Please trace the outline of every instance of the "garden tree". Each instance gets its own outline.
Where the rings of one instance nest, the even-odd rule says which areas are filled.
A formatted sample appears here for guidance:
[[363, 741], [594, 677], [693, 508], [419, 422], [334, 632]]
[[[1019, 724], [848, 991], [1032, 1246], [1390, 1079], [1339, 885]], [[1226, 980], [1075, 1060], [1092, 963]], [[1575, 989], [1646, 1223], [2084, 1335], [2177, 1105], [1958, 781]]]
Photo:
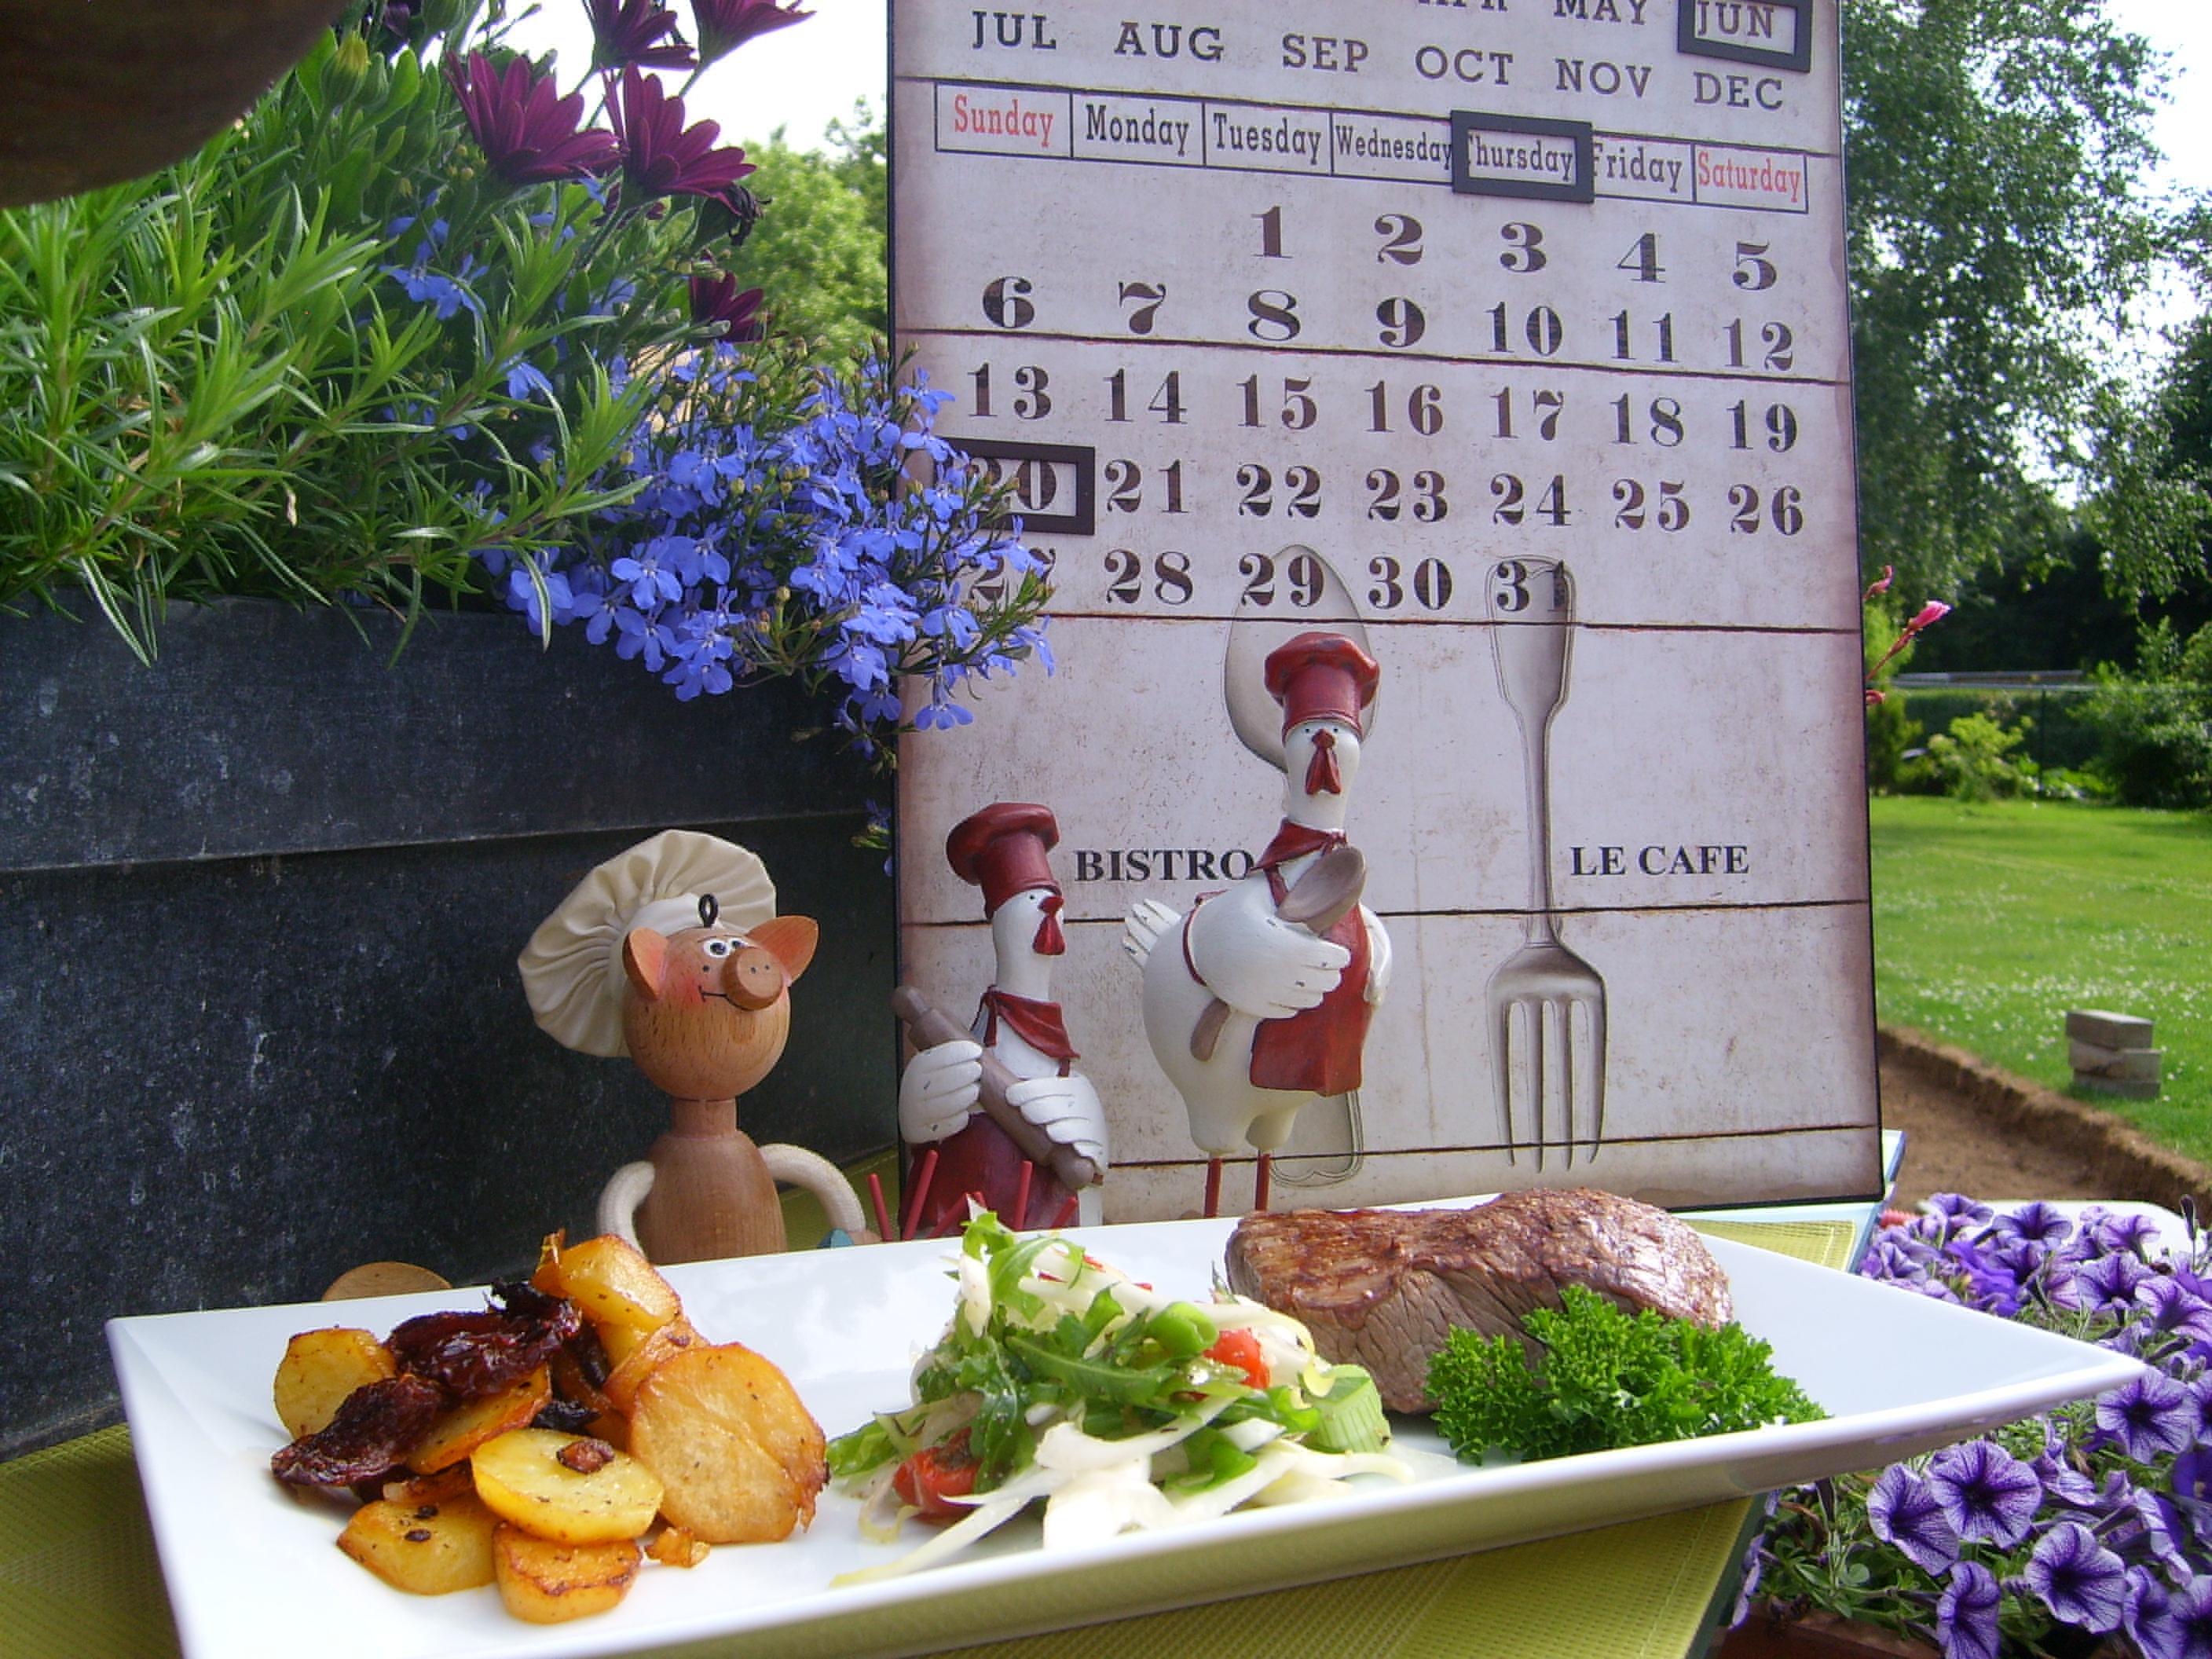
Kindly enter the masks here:
[[[2110, 347], [2160, 261], [2182, 246], [2186, 222], [2150, 201], [2143, 177], [2156, 156], [2146, 128], [2163, 82], [2154, 51], [2104, 15], [2103, 0], [1846, 0], [1844, 9], [1849, 224], [1864, 562], [1870, 572], [1893, 564], [1902, 591], [1942, 594], [2043, 529], [2049, 506], [2042, 472], [2088, 490], [2157, 477], [2155, 427], [2123, 394]], [[2127, 544], [2107, 550], [2123, 586], [2148, 569], [2154, 589], [2185, 504], [2166, 491], [2147, 501], [2123, 489], [2108, 493], [2103, 529]]]
[[746, 146], [748, 157], [758, 168], [744, 183], [766, 209], [736, 258], [743, 281], [766, 289], [763, 314], [770, 331], [821, 343], [836, 353], [860, 349], [888, 332], [885, 241], [887, 172], [884, 128], [866, 101], [857, 104], [852, 121], [830, 124], [828, 150], [794, 150], [779, 128], [764, 144]]

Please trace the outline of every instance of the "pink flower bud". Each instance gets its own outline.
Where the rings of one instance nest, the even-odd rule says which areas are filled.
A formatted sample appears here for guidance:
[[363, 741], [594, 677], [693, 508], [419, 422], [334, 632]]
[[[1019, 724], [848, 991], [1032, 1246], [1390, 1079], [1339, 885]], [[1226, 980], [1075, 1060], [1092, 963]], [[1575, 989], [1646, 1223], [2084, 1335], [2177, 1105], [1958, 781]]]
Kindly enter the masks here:
[[1917, 633], [1923, 630], [1948, 614], [1952, 609], [1951, 605], [1940, 601], [1927, 602], [1908, 625], [1908, 631]]
[[1886, 565], [1881, 577], [1869, 586], [1863, 596], [1863, 602], [1869, 601], [1878, 595], [1887, 592], [1890, 588], [1893, 580], [1893, 566]]
[[1869, 708], [1881, 705], [1886, 702], [1886, 693], [1869, 687], [1864, 693], [1866, 706]]

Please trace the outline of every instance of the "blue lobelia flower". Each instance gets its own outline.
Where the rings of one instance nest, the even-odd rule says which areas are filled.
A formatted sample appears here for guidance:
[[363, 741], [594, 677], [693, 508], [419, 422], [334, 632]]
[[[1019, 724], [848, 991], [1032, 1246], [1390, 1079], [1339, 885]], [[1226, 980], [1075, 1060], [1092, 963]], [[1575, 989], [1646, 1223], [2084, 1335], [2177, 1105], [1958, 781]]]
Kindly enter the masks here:
[[1991, 1441], [1978, 1440], [1937, 1452], [1926, 1470], [1929, 1486], [1960, 1539], [1992, 1540], [2008, 1549], [2026, 1537], [2043, 1496], [2042, 1486], [2031, 1468]]
[[2002, 1590], [1993, 1573], [1978, 1563], [1960, 1560], [1949, 1569], [1947, 1585], [1937, 1601], [1936, 1627], [1947, 1659], [1997, 1659], [2000, 1638], [1998, 1617]]
[[[2150, 1370], [2097, 1399], [2094, 1413], [2100, 1428], [2117, 1439], [2128, 1457], [2147, 1463], [2163, 1454], [2176, 1454], [2191, 1449], [2196, 1439], [2197, 1423], [2195, 1406], [2184, 1385], [2161, 1372]], [[2105, 1260], [2130, 1261], [2129, 1257], [2111, 1257]]]
[[2129, 1605], [2129, 1586], [2126, 1571], [2119, 1557], [2099, 1543], [2094, 1532], [2078, 1522], [2064, 1521], [2054, 1525], [2037, 1544], [2022, 1574], [2027, 1585], [2061, 1621], [2097, 1634], [2118, 1629]]
[[540, 370], [519, 356], [502, 367], [502, 371], [507, 378], [507, 391], [509, 398], [517, 401], [526, 401], [533, 395], [542, 393], [550, 403], [557, 401], [555, 388], [548, 377]]
[[1868, 1496], [1867, 1510], [1870, 1528], [1881, 1540], [1892, 1544], [1932, 1576], [1944, 1571], [1959, 1559], [1959, 1534], [1923, 1476], [1905, 1464], [1895, 1464], [1883, 1470]]

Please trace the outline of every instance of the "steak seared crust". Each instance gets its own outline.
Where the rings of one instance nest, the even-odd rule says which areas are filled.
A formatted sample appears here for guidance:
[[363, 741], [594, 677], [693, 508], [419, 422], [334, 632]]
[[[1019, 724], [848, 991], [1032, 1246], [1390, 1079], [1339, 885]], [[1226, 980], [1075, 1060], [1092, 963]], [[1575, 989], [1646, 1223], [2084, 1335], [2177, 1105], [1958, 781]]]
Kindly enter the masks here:
[[1234, 1290], [1306, 1322], [1324, 1359], [1362, 1365], [1373, 1375], [1386, 1406], [1403, 1413], [1431, 1410], [1425, 1387], [1428, 1363], [1454, 1327], [1526, 1339], [1520, 1317], [1534, 1308], [1559, 1306], [1564, 1285], [1578, 1283], [1632, 1311], [1646, 1308], [1716, 1327], [1734, 1317], [1726, 1276], [1695, 1231], [1662, 1210], [1603, 1191], [1573, 1189], [1510, 1193], [1471, 1210], [1299, 1212], [1250, 1215], [1238, 1224], [1227, 1248], [1227, 1277]]

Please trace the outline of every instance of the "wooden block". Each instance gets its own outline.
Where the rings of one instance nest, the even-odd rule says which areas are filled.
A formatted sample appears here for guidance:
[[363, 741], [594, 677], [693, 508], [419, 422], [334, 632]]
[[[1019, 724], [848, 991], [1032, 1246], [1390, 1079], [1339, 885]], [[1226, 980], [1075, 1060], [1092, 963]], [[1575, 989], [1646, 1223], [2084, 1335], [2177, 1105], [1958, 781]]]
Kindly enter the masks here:
[[2077, 1074], [2075, 1080], [2076, 1085], [2086, 1091], [2110, 1097], [2148, 1100], [2159, 1098], [2161, 1085], [2156, 1080], [2146, 1081], [2111, 1079]]
[[2069, 1043], [2069, 1063], [2077, 1077], [2092, 1076], [2115, 1080], [2157, 1081], [2160, 1076], [2162, 1051], [2155, 1048], [2115, 1049], [2078, 1041]]
[[2149, 1048], [2153, 1043], [2154, 1022], [2148, 1019], [2100, 1011], [2069, 1011], [2064, 1020], [2068, 1036], [2076, 1041], [2118, 1050]]

